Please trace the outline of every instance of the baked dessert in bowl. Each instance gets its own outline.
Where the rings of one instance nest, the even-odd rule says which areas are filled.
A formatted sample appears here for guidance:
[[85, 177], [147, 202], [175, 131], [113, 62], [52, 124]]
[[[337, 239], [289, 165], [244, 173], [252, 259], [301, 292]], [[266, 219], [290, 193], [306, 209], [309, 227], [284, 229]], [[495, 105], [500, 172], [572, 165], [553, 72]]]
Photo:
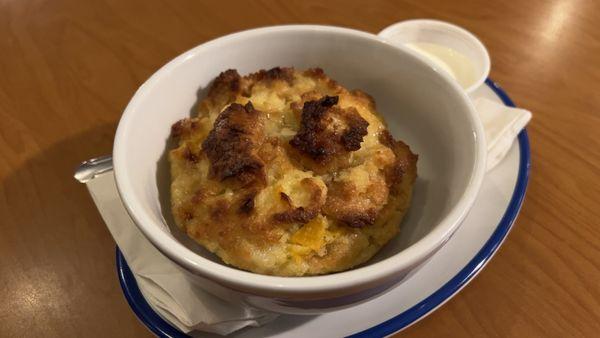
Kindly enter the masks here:
[[376, 110], [374, 98], [359, 90], [350, 91], [331, 79], [319, 68], [298, 71], [292, 68], [275, 67], [242, 77], [233, 68], [221, 73], [213, 82], [206, 97], [200, 102], [198, 116], [177, 121], [171, 129], [178, 146], [170, 152], [172, 210], [176, 224], [190, 236], [231, 265], [253, 272], [284, 276], [316, 275], [345, 270], [367, 261], [398, 232], [401, 219], [408, 207], [416, 174], [416, 157], [406, 144], [393, 138]]
[[[208, 291], [230, 299], [234, 297], [248, 304], [273, 311], [288, 313], [319, 313], [349, 306], [381, 294], [387, 289], [397, 283], [439, 249], [460, 225], [473, 203], [483, 178], [485, 163], [485, 147], [482, 127], [470, 102], [461, 88], [445, 74], [438, 72], [418, 55], [407, 49], [390, 45], [375, 35], [354, 30], [335, 27], [302, 25], [270, 27], [241, 32], [210, 41], [183, 54], [165, 65], [140, 87], [128, 105], [119, 123], [113, 150], [113, 160], [116, 184], [123, 203], [136, 225], [154, 246], [177, 265], [189, 272], [192, 279]], [[361, 90], [373, 97], [391, 135], [409, 145], [412, 152], [419, 155], [417, 166], [418, 176], [414, 182], [411, 205], [402, 222], [400, 235], [395, 236], [373, 257], [361, 265], [345, 271], [313, 276], [276, 276], [246, 271], [224, 264], [222, 260], [183, 235], [171, 218], [170, 187], [168, 152], [172, 149], [171, 126], [182, 119], [197, 116], [195, 104], [207, 96], [212, 82], [223, 70], [237, 69], [240, 74], [249, 74], [259, 69], [270, 69], [284, 65], [300, 71], [320, 67], [344, 88]], [[228, 220], [215, 217], [214, 224], [225, 224]], [[206, 132], [210, 133], [215, 125], [208, 123]]]

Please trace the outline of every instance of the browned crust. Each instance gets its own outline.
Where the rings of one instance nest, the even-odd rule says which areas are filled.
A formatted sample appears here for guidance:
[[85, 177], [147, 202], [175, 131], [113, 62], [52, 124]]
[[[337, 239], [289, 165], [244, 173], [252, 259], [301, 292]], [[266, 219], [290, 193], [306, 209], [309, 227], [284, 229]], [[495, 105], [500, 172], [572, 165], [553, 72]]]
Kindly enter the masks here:
[[206, 196], [206, 194], [203, 189], [198, 189], [193, 195], [190, 201], [193, 204], [198, 204], [203, 201]]
[[183, 158], [192, 163], [197, 163], [199, 160], [199, 156], [192, 151], [189, 147], [186, 147], [182, 154]]
[[292, 202], [290, 198], [286, 193], [282, 192], [280, 192], [280, 196], [281, 200], [285, 202], [288, 206], [292, 206]]
[[235, 93], [239, 92], [240, 88], [240, 83], [241, 77], [235, 69], [229, 69], [219, 74], [219, 75], [215, 80], [208, 94], [210, 96], [225, 92], [226, 93]]
[[286, 223], [294, 223], [292, 222], [306, 223], [318, 215], [318, 211], [313, 209], [306, 209], [303, 207], [296, 208], [279, 213], [274, 214], [273, 217], [277, 222]]
[[303, 107], [306, 102], [312, 101], [316, 101], [323, 97], [323, 94], [315, 90], [312, 90], [307, 92], [302, 93], [299, 101], [294, 101], [290, 103], [290, 108], [294, 114], [296, 119], [301, 121], [302, 117]]
[[210, 87], [207, 95], [200, 105], [200, 111], [206, 111], [217, 110], [229, 103], [233, 102], [237, 95], [241, 93], [242, 78], [235, 69], [230, 69], [220, 73], [218, 77], [213, 82]]
[[419, 156], [411, 152], [409, 147], [404, 142], [394, 139], [390, 132], [386, 129], [381, 132], [379, 139], [381, 143], [391, 149], [394, 153], [396, 158], [393, 164], [385, 168], [385, 172], [386, 182], [392, 193], [396, 193], [399, 188], [406, 173], [415, 173], [411, 176], [414, 181], [416, 174], [416, 163]]
[[280, 192], [280, 198], [287, 204], [290, 209], [284, 211], [273, 215], [274, 220], [281, 223], [294, 223], [292, 222], [306, 223], [318, 215], [321, 211], [322, 206], [325, 202], [325, 194], [321, 187], [314, 182], [312, 178], [304, 178], [300, 183], [303, 189], [310, 191], [311, 197], [307, 206], [294, 207], [293, 202], [289, 196], [283, 192]]
[[327, 199], [323, 208], [323, 213], [337, 220], [342, 223], [352, 227], [362, 227], [374, 224], [379, 212], [385, 204], [389, 195], [389, 191], [384, 182], [373, 182], [367, 192], [362, 194], [358, 193], [353, 182], [343, 181], [333, 181], [328, 184], [328, 190]]
[[369, 209], [369, 210], [358, 212], [342, 214], [338, 220], [347, 225], [351, 227], [358, 228], [362, 228], [362, 227], [374, 224], [378, 213], [379, 212], [373, 209]]
[[326, 88], [333, 91], [339, 91], [343, 89], [336, 81], [328, 77], [322, 69], [317, 67], [315, 68], [308, 69], [302, 73], [305, 76], [311, 78], [321, 84]]
[[171, 126], [171, 136], [175, 139], [180, 139], [187, 138], [193, 131], [197, 129], [198, 125], [197, 122], [189, 118], [184, 119], [180, 120], [175, 123]]
[[255, 193], [251, 193], [241, 200], [241, 204], [239, 208], [240, 213], [248, 215], [249, 214], [254, 210], [254, 198], [256, 194]]
[[189, 221], [193, 219], [194, 217], [193, 213], [189, 211], [183, 211], [182, 214], [182, 216], [185, 221]]
[[316, 210], [320, 210], [325, 201], [324, 199], [326, 194], [325, 193], [320, 186], [316, 183], [314, 179], [310, 178], [303, 178], [300, 183], [304, 190], [311, 192], [310, 207]]
[[387, 129], [385, 129], [379, 133], [379, 141], [384, 145], [393, 150], [396, 146], [396, 141], [391, 134]]
[[315, 68], [311, 68], [304, 71], [303, 75], [317, 80], [320, 79], [325, 80], [323, 79], [328, 79], [322, 68], [317, 67]]
[[292, 86], [294, 79], [294, 72], [293, 68], [279, 67], [274, 67], [274, 68], [267, 70], [262, 69], [255, 73], [248, 75], [247, 78], [257, 82], [263, 81], [268, 83], [269, 82], [277, 80], [281, 80], [286, 82]]
[[341, 138], [342, 144], [345, 150], [350, 151], [355, 151], [360, 149], [360, 145], [364, 137], [367, 133], [368, 122], [361, 117], [356, 111], [355, 109], [350, 109], [345, 116], [346, 122], [348, 125], [348, 129], [342, 134]]
[[219, 114], [210, 133], [201, 146], [210, 161], [210, 176], [222, 181], [229, 178], [235, 179], [244, 185], [254, 182], [265, 182], [264, 163], [257, 154], [258, 149], [263, 141], [263, 130], [260, 114], [249, 101], [245, 106], [236, 103], [232, 104]]
[[328, 157], [332, 155], [335, 149], [335, 145], [329, 135], [323, 135], [326, 127], [322, 121], [329, 108], [338, 103], [338, 97], [325, 96], [322, 99], [305, 102], [302, 111], [301, 122], [301, 126], [299, 131], [289, 143], [293, 147], [308, 155], [308, 156], [317, 161], [323, 161]]
[[223, 199], [220, 199], [216, 201], [216, 202], [212, 207], [210, 211], [210, 216], [213, 221], [221, 221], [227, 217], [229, 213], [229, 211], [230, 205], [228, 201]]
[[[329, 161], [338, 153], [360, 150], [360, 144], [367, 133], [368, 122], [361, 117], [355, 109], [342, 109], [338, 107], [334, 107], [338, 102], [338, 96], [326, 96], [318, 100], [306, 101], [302, 109], [301, 124], [299, 131], [289, 143], [293, 147], [306, 155], [315, 161], [322, 163]], [[334, 116], [343, 120], [346, 125], [343, 131], [336, 130], [330, 127]]]

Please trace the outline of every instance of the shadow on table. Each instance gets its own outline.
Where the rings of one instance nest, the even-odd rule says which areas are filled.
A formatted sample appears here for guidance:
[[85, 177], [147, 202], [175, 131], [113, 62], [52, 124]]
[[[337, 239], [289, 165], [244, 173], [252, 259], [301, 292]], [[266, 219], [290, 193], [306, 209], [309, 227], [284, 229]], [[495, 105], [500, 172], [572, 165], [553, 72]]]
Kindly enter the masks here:
[[110, 154], [112, 150], [112, 143], [116, 127], [116, 122], [101, 125], [58, 141], [40, 150], [2, 178], [1, 186], [6, 196], [11, 216], [19, 221], [20, 235], [34, 234], [28, 240], [34, 242], [44, 240], [52, 240], [44, 245], [51, 247], [65, 245], [61, 249], [67, 252], [80, 249], [88, 254], [91, 247], [86, 247], [81, 243], [90, 240], [92, 247], [108, 245], [111, 240], [109, 233], [103, 225], [85, 186], [73, 178], [74, 170], [81, 161], [97, 156]]
[[[87, 330], [110, 334], [115, 327], [128, 332], [136, 332], [139, 328], [119, 289], [115, 270], [114, 243], [84, 185], [73, 179], [74, 169], [81, 161], [92, 157], [111, 153], [116, 121], [100, 125], [73, 135], [63, 135], [61, 139], [50, 142], [47, 136], [13, 139], [8, 150], [17, 153], [21, 149], [31, 150], [26, 159], [20, 160], [25, 156], [6, 156], [4, 160], [12, 166], [4, 165], [0, 171], [0, 195], [3, 200], [0, 204], [2, 239], [2, 249], [10, 250], [10, 255], [2, 259], [2, 266], [12, 273], [0, 275], [0, 285], [30, 285], [26, 296], [41, 295], [35, 306], [26, 306], [27, 312], [14, 312], [10, 320], [21, 321], [30, 327], [39, 326], [32, 318], [44, 318], [56, 321], [60, 318], [77, 318]], [[17, 296], [9, 287], [6, 296], [10, 299]], [[4, 292], [0, 289], [0, 295], [4, 296]], [[98, 320], [100, 313], [103, 320]]]

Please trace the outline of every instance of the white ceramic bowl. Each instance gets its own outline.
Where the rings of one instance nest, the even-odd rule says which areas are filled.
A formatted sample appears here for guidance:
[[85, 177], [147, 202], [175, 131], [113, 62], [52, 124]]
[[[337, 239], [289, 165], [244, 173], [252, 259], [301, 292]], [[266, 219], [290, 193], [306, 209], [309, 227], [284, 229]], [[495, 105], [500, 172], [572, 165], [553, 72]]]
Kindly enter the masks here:
[[[436, 71], [412, 51], [387, 44], [375, 35], [345, 28], [300, 25], [261, 28], [229, 35], [203, 44], [179, 56], [160, 69], [137, 91], [124, 112], [116, 133], [113, 156], [117, 187], [125, 206], [138, 227], [157, 248], [174, 262], [193, 274], [199, 285], [218, 295], [270, 310], [288, 313], [320, 313], [358, 303], [381, 293], [399, 281], [442, 246], [458, 227], [472, 205], [482, 181], [485, 166], [484, 137], [482, 127], [469, 100], [459, 86], [446, 75]], [[419, 157], [417, 179], [411, 208], [402, 224], [401, 234], [366, 265], [345, 272], [313, 277], [280, 277], [255, 274], [224, 265], [215, 257], [181, 235], [169, 220], [168, 166], [165, 154], [172, 123], [189, 115], [195, 103], [219, 72], [234, 67], [242, 74], [275, 66], [293, 66], [300, 69], [319, 66], [329, 75], [349, 88], [360, 88], [374, 97], [393, 134], [406, 142]]]
[[464, 88], [468, 93], [471, 93], [481, 86], [489, 75], [491, 63], [489, 53], [481, 41], [474, 35], [468, 31], [456, 25], [446, 22], [428, 19], [413, 19], [399, 22], [389, 26], [382, 30], [378, 35], [393, 44], [398, 44], [402, 45], [410, 43], [431, 43], [447, 47], [459, 52], [465, 56], [472, 62], [474, 70], [474, 79], [470, 85]]

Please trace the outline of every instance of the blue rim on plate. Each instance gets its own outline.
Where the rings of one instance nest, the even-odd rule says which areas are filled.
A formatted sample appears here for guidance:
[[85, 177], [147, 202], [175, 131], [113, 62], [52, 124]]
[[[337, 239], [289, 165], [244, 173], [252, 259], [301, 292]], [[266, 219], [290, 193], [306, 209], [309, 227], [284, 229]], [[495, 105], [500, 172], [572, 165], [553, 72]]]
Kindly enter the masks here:
[[[389, 335], [411, 325], [431, 312], [448, 300], [470, 281], [485, 265], [492, 257], [507, 236], [518, 214], [524, 199], [529, 176], [530, 160], [530, 153], [528, 136], [525, 129], [518, 134], [520, 154], [519, 170], [515, 188], [507, 209], [493, 234], [471, 261], [456, 275], [439, 289], [419, 303], [390, 319], [366, 330], [354, 334], [349, 337], [377, 337]], [[118, 247], [116, 251], [116, 261], [118, 276], [125, 298], [136, 315], [153, 333], [160, 337], [190, 337], [174, 327], [155, 312], [147, 302], [140, 291], [133, 275]], [[514, 103], [504, 91], [488, 77], [485, 82], [507, 106], [515, 107]]]

